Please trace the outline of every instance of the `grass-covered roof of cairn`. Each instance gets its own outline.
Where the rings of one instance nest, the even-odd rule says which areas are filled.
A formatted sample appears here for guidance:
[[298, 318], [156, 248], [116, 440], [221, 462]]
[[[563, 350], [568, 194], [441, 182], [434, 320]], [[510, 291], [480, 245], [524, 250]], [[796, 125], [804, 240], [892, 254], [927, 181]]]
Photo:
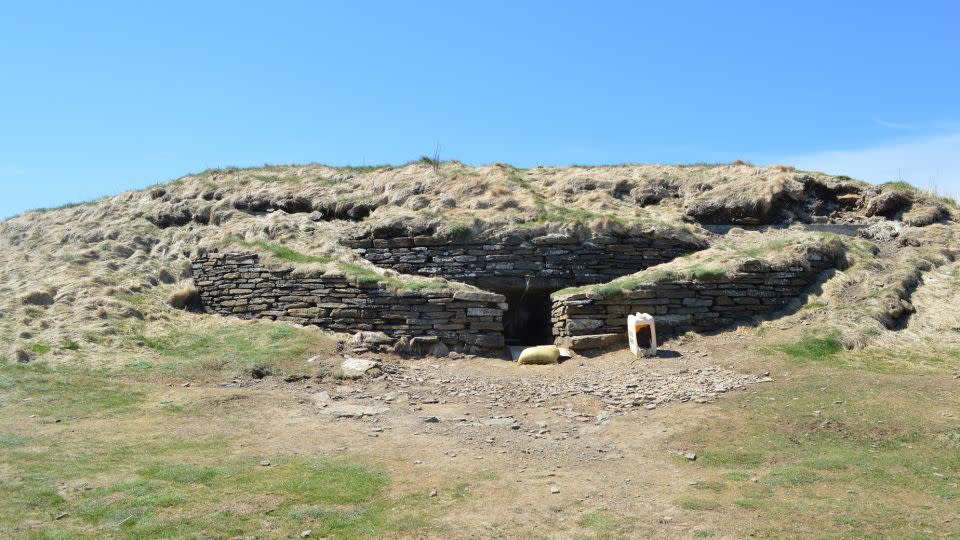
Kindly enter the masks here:
[[759, 263], [775, 268], [785, 268], [795, 266], [809, 267], [809, 256], [816, 253], [824, 257], [840, 257], [845, 251], [845, 245], [839, 236], [828, 233], [804, 231], [797, 229], [760, 232], [735, 231], [716, 241], [711, 247], [606, 283], [560, 290], [551, 295], [555, 298], [581, 293], [596, 294], [606, 297], [614, 297], [637, 289], [646, 284], [672, 282], [691, 282], [714, 281], [729, 278], [754, 267]]

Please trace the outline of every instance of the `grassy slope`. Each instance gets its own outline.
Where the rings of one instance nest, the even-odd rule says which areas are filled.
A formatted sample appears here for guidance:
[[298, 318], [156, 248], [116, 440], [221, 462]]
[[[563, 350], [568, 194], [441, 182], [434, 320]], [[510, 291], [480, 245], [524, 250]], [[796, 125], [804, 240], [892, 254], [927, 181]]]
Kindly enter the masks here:
[[692, 465], [699, 480], [677, 504], [690, 510], [723, 514], [743, 526], [737, 532], [750, 537], [905, 538], [960, 537], [960, 484], [960, 402], [952, 372], [960, 366], [960, 350], [934, 350], [915, 355], [898, 355], [882, 350], [843, 351], [836, 338], [811, 333], [797, 341], [763, 349], [746, 363], [785, 374], [777, 383], [723, 400], [713, 418], [675, 440], [679, 447], [694, 449], [699, 457]]

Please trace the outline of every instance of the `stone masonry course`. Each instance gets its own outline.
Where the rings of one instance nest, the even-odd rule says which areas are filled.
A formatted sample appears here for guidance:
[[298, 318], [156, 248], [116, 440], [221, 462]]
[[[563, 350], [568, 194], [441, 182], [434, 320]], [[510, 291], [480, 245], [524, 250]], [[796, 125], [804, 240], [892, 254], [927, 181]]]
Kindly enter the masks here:
[[293, 268], [269, 268], [261, 264], [255, 253], [204, 253], [192, 262], [193, 279], [200, 295], [202, 305], [207, 312], [250, 319], [261, 318], [315, 326], [331, 331], [350, 333], [365, 330], [381, 331], [394, 338], [435, 336], [451, 349], [469, 353], [499, 354], [504, 345], [502, 318], [506, 306], [504, 296], [480, 291], [460, 290], [395, 290], [379, 282], [357, 283], [345, 275], [318, 273], [296, 274]]

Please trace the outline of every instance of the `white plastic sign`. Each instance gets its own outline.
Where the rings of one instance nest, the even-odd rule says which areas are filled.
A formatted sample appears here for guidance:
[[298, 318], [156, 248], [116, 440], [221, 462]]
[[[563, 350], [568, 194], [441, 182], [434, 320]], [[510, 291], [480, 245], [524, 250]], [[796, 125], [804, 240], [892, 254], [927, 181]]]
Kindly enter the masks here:
[[646, 313], [639, 313], [628, 315], [627, 321], [629, 346], [632, 353], [638, 357], [642, 356], [653, 357], [657, 355], [657, 346], [655, 322], [653, 316]]

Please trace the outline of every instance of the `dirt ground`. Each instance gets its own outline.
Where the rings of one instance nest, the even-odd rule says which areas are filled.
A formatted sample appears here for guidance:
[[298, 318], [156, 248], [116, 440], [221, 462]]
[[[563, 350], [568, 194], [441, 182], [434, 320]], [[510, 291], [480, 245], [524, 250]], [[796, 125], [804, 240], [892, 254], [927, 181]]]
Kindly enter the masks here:
[[[740, 490], [777, 488], [774, 466], [801, 452], [795, 449], [750, 465], [748, 473], [718, 470], [709, 445], [741, 438], [748, 450], [757, 443], [739, 431], [754, 422], [749, 408], [764, 399], [787, 399], [800, 385], [822, 376], [851, 391], [832, 366], [802, 367], [762, 352], [770, 341], [763, 329], [747, 328], [667, 343], [658, 358], [637, 360], [623, 349], [594, 358], [576, 357], [557, 366], [521, 366], [502, 360], [473, 358], [412, 360], [368, 353], [382, 364], [359, 379], [271, 376], [200, 382], [176, 377], [136, 384], [145, 398], [129, 415], [70, 415], [63, 423], [9, 403], [0, 419], [0, 433], [29, 433], [43, 440], [82, 445], [94, 442], [104, 448], [155, 441], [219, 440], [210, 462], [329, 458], [376, 465], [388, 475], [391, 501], [413, 496], [424, 502], [418, 511], [430, 516], [428, 526], [390, 532], [374, 531], [373, 536], [468, 538], [609, 538], [810, 537], [815, 531], [733, 501], [729, 510], [706, 504], [690, 494], [730, 492], [728, 477], [742, 479]], [[263, 518], [246, 526], [239, 538], [296, 538], [298, 530], [266, 519], [281, 501], [249, 495], [242, 491], [215, 503], [231, 515]], [[940, 391], [951, 382], [938, 370], [934, 379], [910, 373], [879, 376], [866, 383], [872, 393], [906, 385], [913, 393]], [[136, 475], [115, 473], [59, 482], [57, 490], [68, 501], [84, 490], [102, 490]], [[960, 516], [948, 499], [932, 536], [949, 537]], [[11, 536], [35, 536], [49, 524], [20, 520]], [[943, 403], [945, 419], [955, 429], [956, 396]], [[372, 535], [346, 529], [329, 537], [362, 537]], [[851, 535], [830, 529], [830, 536], [870, 536], [867, 530]], [[3, 471], [3, 478], [17, 477], [16, 463]], [[781, 334], [802, 335], [803, 323]], [[172, 457], [190, 463], [196, 458], [188, 453]], [[333, 355], [309, 363], [333, 362], [341, 356]], [[235, 537], [216, 533], [214, 527], [204, 537]], [[780, 420], [775, 420], [774, 431], [764, 437], [777, 437]], [[956, 445], [943, 448], [956, 458]], [[889, 392], [887, 403], [898, 403]], [[785, 415], [785, 427], [795, 420]]]

